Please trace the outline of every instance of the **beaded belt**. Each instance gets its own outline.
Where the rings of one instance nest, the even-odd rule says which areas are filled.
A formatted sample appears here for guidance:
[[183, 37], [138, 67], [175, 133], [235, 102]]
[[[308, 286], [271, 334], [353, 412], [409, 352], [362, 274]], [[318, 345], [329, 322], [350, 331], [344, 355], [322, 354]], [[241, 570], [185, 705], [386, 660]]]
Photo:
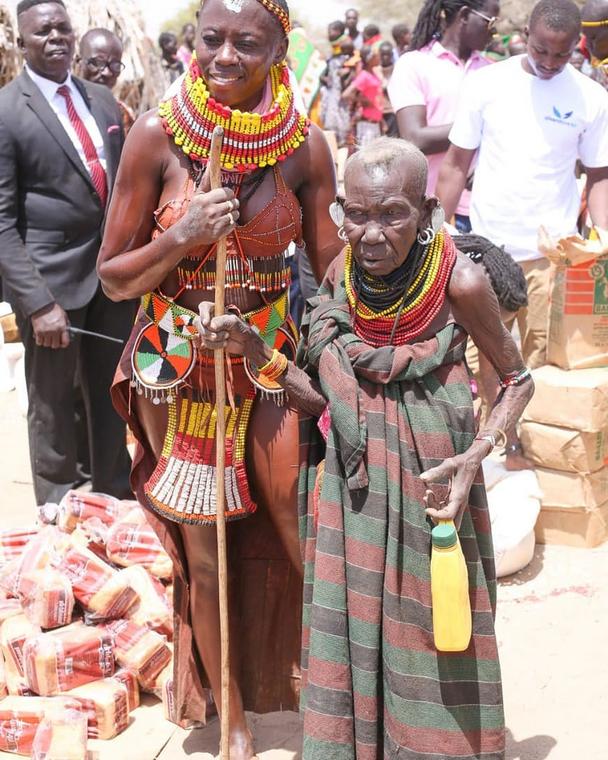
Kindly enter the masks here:
[[[184, 384], [196, 363], [197, 350], [192, 341], [198, 334], [194, 323], [197, 313], [177, 304], [155, 291], [144, 295], [141, 300], [141, 309], [151, 323], [142, 328], [135, 341], [131, 357], [132, 371], [131, 384], [139, 394], [151, 399], [153, 403], [171, 402], [178, 387]], [[294, 353], [297, 339], [297, 331], [289, 315], [289, 294], [286, 290], [275, 300], [259, 308], [243, 314], [242, 318], [255, 328], [268, 345]], [[252, 373], [248, 372], [253, 384], [261, 391], [272, 394], [275, 389], [262, 387], [255, 381]]]

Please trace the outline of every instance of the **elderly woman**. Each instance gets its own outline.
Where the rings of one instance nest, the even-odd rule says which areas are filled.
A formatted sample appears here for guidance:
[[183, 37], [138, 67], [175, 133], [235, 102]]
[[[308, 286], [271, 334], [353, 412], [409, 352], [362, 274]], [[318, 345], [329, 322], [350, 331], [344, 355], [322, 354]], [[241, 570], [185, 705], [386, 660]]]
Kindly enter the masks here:
[[[269, 372], [286, 391], [292, 404], [321, 417], [317, 426], [327, 437], [325, 454], [311, 418], [301, 426], [301, 528], [306, 563], [303, 656], [304, 759], [459, 758], [504, 758], [504, 726], [500, 673], [494, 623], [496, 592], [490, 524], [480, 464], [518, 419], [534, 388], [513, 340], [501, 321], [497, 300], [484, 270], [459, 253], [445, 230], [436, 199], [425, 197], [427, 165], [423, 154], [409, 142], [381, 137], [353, 156], [346, 165], [344, 206], [331, 209], [347, 247], [331, 266], [308, 315], [296, 367], [269, 350], [236, 315], [212, 318], [212, 304], [201, 304], [200, 332], [205, 346], [245, 354], [261, 373]], [[440, 653], [434, 647], [431, 610], [430, 557], [432, 520], [456, 519], [469, 570], [473, 633], [469, 648], [463, 653]], [[468, 334], [492, 362], [504, 386], [483, 431], [476, 434], [471, 396], [464, 357]]]

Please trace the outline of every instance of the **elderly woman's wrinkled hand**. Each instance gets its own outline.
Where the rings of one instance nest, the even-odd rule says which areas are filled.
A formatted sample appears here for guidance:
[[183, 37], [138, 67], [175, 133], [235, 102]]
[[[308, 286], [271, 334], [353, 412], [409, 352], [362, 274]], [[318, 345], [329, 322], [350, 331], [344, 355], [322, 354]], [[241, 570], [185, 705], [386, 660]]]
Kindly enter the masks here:
[[261, 348], [259, 344], [263, 342], [247, 323], [235, 314], [226, 314], [218, 317], [214, 316], [214, 304], [210, 302], [201, 302], [199, 306], [199, 315], [194, 322], [195, 326], [199, 332], [200, 343], [204, 349], [213, 350], [222, 349], [233, 355], [244, 356], [253, 359], [258, 356]]
[[[482, 459], [475, 447], [466, 452], [444, 460], [441, 464], [421, 474], [421, 479], [427, 486], [424, 501], [426, 508], [426, 514], [435, 521], [444, 520], [454, 520], [458, 528], [468, 504], [469, 493], [480, 466]], [[447, 479], [450, 483], [449, 492], [444, 500], [440, 500], [432, 488], [432, 484], [444, 483]]]

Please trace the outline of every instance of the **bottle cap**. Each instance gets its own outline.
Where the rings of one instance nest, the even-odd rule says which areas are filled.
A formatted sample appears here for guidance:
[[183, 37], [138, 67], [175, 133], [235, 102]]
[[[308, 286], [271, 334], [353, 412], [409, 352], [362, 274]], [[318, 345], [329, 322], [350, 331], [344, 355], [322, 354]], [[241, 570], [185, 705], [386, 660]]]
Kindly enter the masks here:
[[439, 548], [448, 548], [454, 546], [457, 542], [457, 532], [453, 521], [445, 521], [440, 523], [432, 529], [432, 541], [433, 545]]

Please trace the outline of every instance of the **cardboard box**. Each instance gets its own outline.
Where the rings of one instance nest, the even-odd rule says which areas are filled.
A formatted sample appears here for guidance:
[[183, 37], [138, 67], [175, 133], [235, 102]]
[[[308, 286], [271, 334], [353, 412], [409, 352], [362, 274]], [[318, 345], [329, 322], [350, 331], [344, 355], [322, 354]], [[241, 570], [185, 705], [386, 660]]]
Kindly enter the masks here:
[[553, 544], [588, 548], [598, 546], [608, 538], [608, 503], [590, 511], [580, 508], [565, 509], [553, 508], [543, 508], [536, 523], [535, 534], [537, 543], [546, 544]]
[[535, 392], [523, 415], [524, 420], [569, 428], [581, 431], [596, 432], [608, 428], [608, 368], [567, 371], [551, 366], [545, 366], [533, 371]]
[[602, 431], [592, 432], [580, 431], [528, 421], [521, 424], [520, 433], [520, 440], [527, 458], [545, 468], [577, 473], [595, 472], [608, 464], [608, 428]]
[[608, 466], [595, 472], [585, 474], [565, 472], [539, 467], [536, 470], [540, 489], [542, 493], [541, 504], [543, 508], [563, 508], [592, 510], [602, 506], [608, 502]]
[[554, 268], [550, 296], [547, 361], [564, 369], [578, 369], [608, 366], [608, 257], [604, 256], [589, 262], [569, 267], [559, 266]]

